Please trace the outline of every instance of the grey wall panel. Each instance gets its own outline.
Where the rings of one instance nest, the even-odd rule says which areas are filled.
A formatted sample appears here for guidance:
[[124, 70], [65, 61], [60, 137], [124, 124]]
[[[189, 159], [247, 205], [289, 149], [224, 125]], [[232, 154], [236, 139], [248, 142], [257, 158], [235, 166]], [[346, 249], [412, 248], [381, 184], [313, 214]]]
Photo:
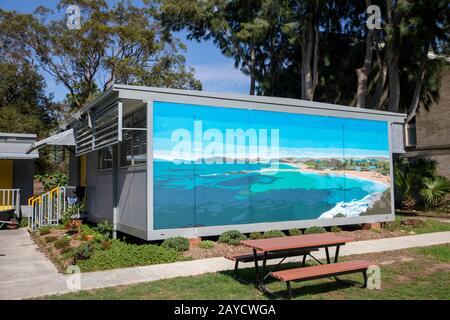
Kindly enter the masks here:
[[126, 169], [124, 168], [120, 169], [118, 183], [118, 197], [119, 199], [118, 208], [119, 215], [118, 220], [119, 224], [146, 229], [147, 220], [146, 215], [146, 206], [147, 202], [146, 195], [146, 171], [145, 167], [131, 167]]
[[405, 142], [404, 135], [404, 125], [400, 123], [392, 123], [392, 152], [395, 153], [405, 153], [405, 149], [404, 140]]
[[105, 220], [112, 222], [112, 170], [97, 171], [97, 152], [92, 152], [87, 155], [87, 204], [88, 220], [97, 223], [102, 222]]
[[131, 224], [131, 218], [132, 210], [131, 206], [132, 202], [131, 194], [132, 188], [132, 177], [135, 175], [131, 173], [127, 173], [126, 169], [120, 169], [119, 173], [118, 182], [118, 223], [128, 224], [127, 225]]
[[34, 165], [34, 159], [25, 159], [21, 160], [13, 160], [13, 188], [20, 189], [20, 193], [21, 197], [20, 201], [22, 205], [27, 205], [27, 199], [33, 195], [33, 187]]
[[86, 175], [87, 179], [86, 194], [86, 206], [85, 210], [87, 211], [88, 217], [87, 215], [88, 220], [93, 221], [94, 217], [93, 215], [96, 211], [96, 190], [97, 186], [96, 183], [96, 153], [88, 153], [86, 161]]
[[106, 220], [112, 224], [113, 218], [113, 191], [112, 170], [106, 170], [104, 171], [97, 171], [97, 190], [96, 195], [97, 209], [94, 215], [96, 220], [95, 222], [102, 222]]
[[133, 207], [132, 224], [138, 226], [145, 228], [147, 223], [146, 214], [147, 199], [146, 194], [146, 170], [142, 170], [135, 173], [135, 185], [133, 189]]

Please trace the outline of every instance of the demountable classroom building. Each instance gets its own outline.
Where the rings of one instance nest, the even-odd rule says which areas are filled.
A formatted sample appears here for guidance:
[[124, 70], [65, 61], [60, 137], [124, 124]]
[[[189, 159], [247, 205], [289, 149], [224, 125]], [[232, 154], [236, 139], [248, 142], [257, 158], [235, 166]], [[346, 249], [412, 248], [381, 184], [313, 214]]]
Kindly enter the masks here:
[[394, 153], [403, 153], [403, 124], [405, 115], [381, 111], [292, 99], [228, 94], [122, 85], [114, 85], [83, 108], [76, 119], [67, 125], [74, 137], [75, 149], [71, 169], [71, 185], [86, 185], [86, 209], [88, 220], [98, 223], [109, 219], [117, 230], [147, 240], [162, 239], [173, 236], [193, 237], [215, 235], [233, 229], [245, 232], [389, 221], [394, 219], [392, 159]]

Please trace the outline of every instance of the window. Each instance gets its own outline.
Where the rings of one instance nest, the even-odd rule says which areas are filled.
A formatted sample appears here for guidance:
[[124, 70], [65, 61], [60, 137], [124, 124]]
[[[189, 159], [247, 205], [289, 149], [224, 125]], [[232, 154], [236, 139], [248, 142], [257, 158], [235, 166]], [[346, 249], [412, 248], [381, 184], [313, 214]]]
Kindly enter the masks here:
[[112, 150], [113, 146], [109, 146], [98, 150], [98, 164], [97, 168], [100, 170], [107, 169], [111, 169], [112, 167]]
[[123, 118], [123, 127], [122, 142], [120, 148], [120, 166], [126, 166], [144, 164], [146, 163], [147, 156], [146, 145], [146, 136], [147, 132], [146, 127], [146, 108], [141, 109]]

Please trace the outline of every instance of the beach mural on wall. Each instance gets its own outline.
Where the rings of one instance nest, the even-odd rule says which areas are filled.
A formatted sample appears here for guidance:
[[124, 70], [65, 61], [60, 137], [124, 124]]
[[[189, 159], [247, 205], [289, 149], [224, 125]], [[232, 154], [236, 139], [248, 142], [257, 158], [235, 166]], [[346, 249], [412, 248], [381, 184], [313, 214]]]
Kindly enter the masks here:
[[154, 229], [163, 229], [319, 219], [339, 218], [343, 219], [365, 215], [391, 214], [388, 122], [245, 109], [191, 105], [155, 101], [153, 105], [153, 123]]

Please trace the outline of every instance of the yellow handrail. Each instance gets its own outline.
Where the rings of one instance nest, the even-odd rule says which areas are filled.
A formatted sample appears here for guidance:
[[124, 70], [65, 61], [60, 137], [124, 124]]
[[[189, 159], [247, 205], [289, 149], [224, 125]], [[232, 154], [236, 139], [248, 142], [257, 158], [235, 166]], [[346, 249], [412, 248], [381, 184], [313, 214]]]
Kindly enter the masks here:
[[58, 193], [60, 188], [58, 187], [53, 188], [51, 191], [50, 189], [49, 196], [51, 198], [52, 198], [52, 194], [55, 193], [57, 194]]
[[36, 197], [38, 196], [34, 195], [30, 197], [29, 196], [27, 203], [28, 201], [28, 205], [31, 205], [32, 201], [35, 197]]
[[39, 204], [42, 204], [42, 198], [41, 196], [37, 196], [36, 198], [31, 201], [31, 206], [35, 206], [34, 205], [37, 200]]

